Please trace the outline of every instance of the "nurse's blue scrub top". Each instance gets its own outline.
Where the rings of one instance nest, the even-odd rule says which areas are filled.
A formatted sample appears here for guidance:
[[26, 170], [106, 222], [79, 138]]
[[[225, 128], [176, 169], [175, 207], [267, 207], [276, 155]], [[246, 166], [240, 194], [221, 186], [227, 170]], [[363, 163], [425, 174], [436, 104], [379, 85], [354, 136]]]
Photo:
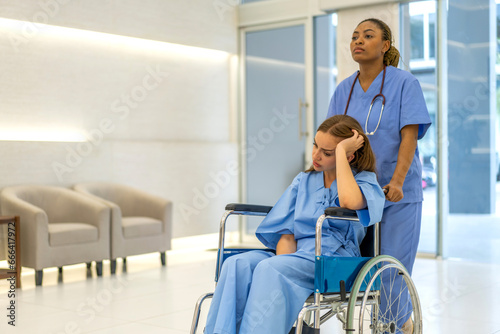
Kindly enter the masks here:
[[[419, 124], [418, 139], [422, 138], [430, 126], [431, 122], [421, 87], [417, 79], [410, 73], [388, 65], [386, 71], [386, 77], [382, 93], [386, 96], [385, 107], [383, 111], [380, 124], [375, 134], [368, 136], [377, 160], [377, 174], [379, 183], [383, 187], [389, 183], [395, 170], [401, 138], [400, 131], [404, 126]], [[373, 132], [377, 125], [381, 109], [381, 98], [374, 102], [366, 130], [365, 124], [373, 97], [379, 93], [383, 75], [382, 70], [365, 93], [357, 79], [352, 94], [347, 115], [356, 118], [366, 132]], [[422, 169], [417, 148], [411, 165], [404, 182], [403, 187], [404, 198], [397, 204], [419, 202], [423, 201], [422, 180]], [[328, 117], [344, 113], [352, 84], [356, 76], [357, 71], [338, 85], [331, 100], [327, 116]], [[387, 201], [386, 207], [395, 203]]]
[[[324, 188], [323, 172], [314, 172], [303, 172], [296, 176], [292, 183], [287, 189], [257, 229], [256, 234], [259, 240], [267, 247], [275, 249], [282, 234], [293, 234], [297, 242], [297, 254], [306, 257], [314, 256], [315, 246], [315, 228], [317, 219], [323, 214], [326, 208], [339, 206], [337, 187], [336, 181], [333, 182], [330, 188]], [[322, 254], [332, 256], [359, 256], [359, 245], [365, 234], [365, 227], [381, 221], [385, 198], [383, 191], [378, 184], [374, 173], [364, 171], [353, 175], [367, 202], [367, 209], [357, 211], [361, 222], [355, 222], [339, 220], [329, 220], [323, 224], [322, 245]]]

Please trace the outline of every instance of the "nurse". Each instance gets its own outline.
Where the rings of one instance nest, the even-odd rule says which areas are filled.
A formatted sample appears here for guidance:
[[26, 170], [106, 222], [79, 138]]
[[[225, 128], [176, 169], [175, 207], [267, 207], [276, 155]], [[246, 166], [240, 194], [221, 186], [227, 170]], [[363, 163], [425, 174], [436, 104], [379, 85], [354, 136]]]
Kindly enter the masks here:
[[323, 227], [323, 254], [334, 256], [359, 256], [359, 245], [365, 233], [365, 227], [378, 222], [381, 218], [384, 202], [384, 194], [377, 182], [375, 174], [375, 159], [370, 144], [359, 123], [353, 117], [338, 115], [324, 121], [315, 135], [312, 158], [313, 166], [305, 172], [299, 173], [255, 232], [257, 237], [265, 246], [276, 250], [276, 255], [263, 251], [252, 251], [231, 257], [224, 262], [221, 275], [213, 297], [205, 329], [206, 334], [218, 333], [229, 334], [238, 333], [285, 334], [290, 331], [305, 301], [314, 289], [315, 224], [317, 219], [327, 207], [340, 206], [359, 211], [362, 222], [330, 221]]
[[[350, 47], [352, 57], [359, 65], [359, 70], [338, 85], [331, 100], [327, 118], [339, 114], [347, 114], [357, 119], [368, 136], [377, 160], [376, 170], [379, 182], [386, 193], [386, 202], [381, 224], [381, 253], [393, 256], [401, 261], [411, 274], [417, 250], [420, 232], [423, 195], [422, 186], [421, 165], [416, 141], [424, 136], [431, 122], [420, 85], [416, 78], [408, 72], [398, 69], [399, 52], [392, 44], [392, 34], [390, 29], [383, 21], [371, 18], [361, 22], [353, 31]], [[402, 323], [397, 325], [403, 326], [405, 332], [412, 333], [412, 323], [410, 319], [402, 319]]]

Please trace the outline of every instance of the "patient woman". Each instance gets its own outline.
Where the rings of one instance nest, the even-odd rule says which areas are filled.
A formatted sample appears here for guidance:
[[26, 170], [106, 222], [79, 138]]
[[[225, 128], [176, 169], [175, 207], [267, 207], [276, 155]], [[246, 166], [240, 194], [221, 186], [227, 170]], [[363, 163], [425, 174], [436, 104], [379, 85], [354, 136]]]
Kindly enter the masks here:
[[256, 231], [257, 237], [265, 246], [276, 250], [276, 255], [265, 251], [252, 251], [231, 257], [224, 262], [221, 274], [214, 294], [205, 329], [205, 334], [231, 334], [236, 333], [285, 334], [290, 331], [305, 301], [314, 290], [315, 223], [327, 207], [342, 207], [358, 211], [362, 223], [346, 221], [329, 221], [323, 225], [322, 245], [323, 255], [346, 257], [360, 256], [359, 245], [365, 233], [364, 227], [377, 222], [381, 219], [385, 198], [384, 194], [377, 182], [375, 171], [375, 158], [367, 138], [358, 122], [350, 116], [338, 115], [327, 119], [320, 125], [314, 138], [311, 168], [298, 174]]

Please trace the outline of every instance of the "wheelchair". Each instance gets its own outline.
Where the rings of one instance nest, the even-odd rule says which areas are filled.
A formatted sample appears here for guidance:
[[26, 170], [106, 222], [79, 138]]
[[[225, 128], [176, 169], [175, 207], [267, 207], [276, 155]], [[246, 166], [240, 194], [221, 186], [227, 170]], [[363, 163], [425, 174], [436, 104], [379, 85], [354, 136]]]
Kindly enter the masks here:
[[[319, 333], [321, 325], [334, 316], [339, 320], [345, 333], [422, 334], [422, 316], [421, 307], [416, 288], [406, 268], [396, 258], [386, 255], [379, 255], [379, 240], [380, 228], [378, 223], [369, 227], [360, 247], [362, 257], [330, 257], [321, 254], [321, 234], [324, 221], [330, 219], [360, 221], [355, 211], [330, 206], [318, 219], [316, 224], [315, 255], [315, 277], [314, 292], [306, 301], [298, 316], [295, 326], [290, 333], [306, 333]], [[269, 206], [239, 204], [228, 204], [220, 222], [218, 254], [216, 264], [215, 283], [217, 283], [224, 260], [233, 255], [254, 249], [224, 248], [226, 222], [230, 215], [264, 216], [273, 208]], [[208, 293], [201, 296], [196, 303], [190, 333], [196, 334], [202, 305], [206, 300], [213, 297], [213, 293]], [[402, 329], [402, 324], [408, 316], [412, 318], [413, 330]], [[410, 295], [406, 304], [401, 297], [405, 294]]]

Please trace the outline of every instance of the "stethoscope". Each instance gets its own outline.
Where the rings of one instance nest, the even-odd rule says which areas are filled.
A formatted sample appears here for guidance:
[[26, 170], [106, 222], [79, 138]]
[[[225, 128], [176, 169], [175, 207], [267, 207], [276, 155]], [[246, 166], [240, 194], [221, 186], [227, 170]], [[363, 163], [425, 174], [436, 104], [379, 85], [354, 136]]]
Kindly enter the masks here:
[[[380, 124], [386, 100], [385, 97], [382, 92], [384, 86], [386, 71], [386, 66], [384, 65], [382, 82], [381, 85], [379, 94], [375, 95], [372, 100], [371, 103], [368, 114], [367, 115], [365, 123], [365, 128], [364, 128], [366, 135], [374, 135], [374, 134], [377, 130]], [[381, 98], [382, 100], [382, 105], [379, 117], [378, 122], [375, 129], [371, 132], [368, 132], [368, 123], [374, 102], [377, 98]], [[344, 114], [345, 116], [347, 112], [351, 98], [352, 93], [356, 82], [357, 81], [360, 74], [359, 70], [351, 87]]]

